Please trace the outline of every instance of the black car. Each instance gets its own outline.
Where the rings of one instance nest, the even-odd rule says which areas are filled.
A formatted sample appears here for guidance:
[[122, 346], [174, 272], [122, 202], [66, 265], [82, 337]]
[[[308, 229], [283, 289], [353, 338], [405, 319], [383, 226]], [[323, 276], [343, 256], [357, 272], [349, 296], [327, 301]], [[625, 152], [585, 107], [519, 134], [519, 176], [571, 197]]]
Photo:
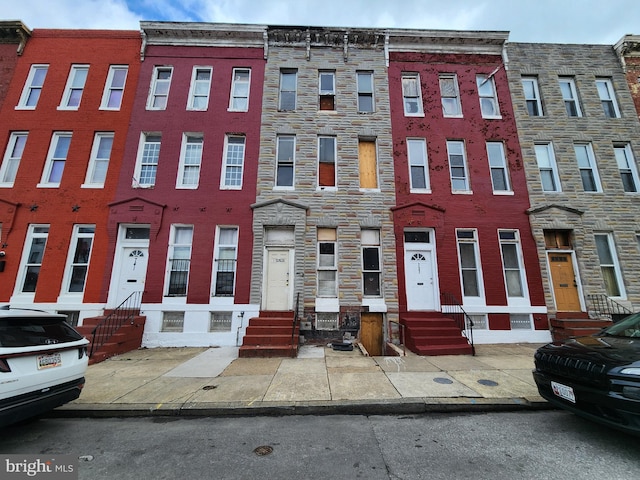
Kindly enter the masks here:
[[538, 349], [535, 354], [535, 368], [533, 375], [540, 395], [552, 404], [584, 417], [633, 434], [640, 435], [640, 313], [636, 313], [614, 324], [591, 336], [573, 338], [568, 340], [548, 344]]

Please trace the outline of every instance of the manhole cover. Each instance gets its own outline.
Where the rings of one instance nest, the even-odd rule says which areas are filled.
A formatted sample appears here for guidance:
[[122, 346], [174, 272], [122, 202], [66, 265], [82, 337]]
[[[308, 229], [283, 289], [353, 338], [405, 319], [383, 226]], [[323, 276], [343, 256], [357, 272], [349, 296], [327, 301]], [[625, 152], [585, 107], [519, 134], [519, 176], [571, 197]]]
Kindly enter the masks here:
[[441, 377], [437, 377], [432, 380], [435, 382], [441, 384], [452, 384], [453, 382], [452, 380], [447, 378]]
[[217, 385], [207, 385], [201, 388], [204, 390], [212, 390], [217, 388]]
[[256, 455], [263, 456], [271, 454], [273, 451], [273, 447], [266, 445], [263, 446], [255, 447], [254, 452]]
[[496, 382], [491, 380], [485, 379], [479, 379], [477, 382], [482, 385], [487, 386], [494, 387], [500, 385]]

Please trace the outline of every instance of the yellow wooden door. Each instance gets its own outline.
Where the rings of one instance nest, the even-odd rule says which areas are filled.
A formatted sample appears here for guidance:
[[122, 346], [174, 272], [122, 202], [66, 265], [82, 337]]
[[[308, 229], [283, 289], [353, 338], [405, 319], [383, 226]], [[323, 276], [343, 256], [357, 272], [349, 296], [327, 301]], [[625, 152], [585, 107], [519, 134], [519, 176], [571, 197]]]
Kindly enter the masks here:
[[361, 342], [367, 351], [371, 356], [381, 356], [383, 351], [383, 318], [381, 313], [362, 313], [361, 315], [360, 336]]
[[548, 255], [556, 307], [558, 311], [567, 311], [574, 312], [581, 311], [580, 300], [571, 255], [570, 253], [562, 253], [550, 252]]

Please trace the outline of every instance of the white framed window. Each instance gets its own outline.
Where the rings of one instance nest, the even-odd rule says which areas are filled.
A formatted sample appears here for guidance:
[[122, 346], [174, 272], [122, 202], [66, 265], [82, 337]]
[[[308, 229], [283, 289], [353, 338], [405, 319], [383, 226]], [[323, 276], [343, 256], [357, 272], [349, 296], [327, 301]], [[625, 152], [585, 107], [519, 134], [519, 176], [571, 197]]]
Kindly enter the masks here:
[[19, 293], [35, 293], [37, 284], [45, 250], [49, 232], [49, 225], [37, 225], [33, 224], [29, 226], [22, 257], [20, 270], [21, 274], [21, 278], [17, 285]]
[[585, 192], [601, 192], [602, 190], [592, 146], [589, 142], [585, 144], [574, 144], [574, 149], [582, 181], [583, 188]]
[[402, 79], [401, 77], [404, 108], [405, 116], [423, 116], [423, 106], [421, 94], [421, 87], [420, 78], [418, 73], [402, 73]]
[[479, 259], [480, 258], [476, 230], [472, 229], [457, 229], [456, 234], [458, 249], [463, 298], [474, 298], [479, 301], [484, 295], [482, 285], [482, 277]]
[[577, 89], [573, 78], [560, 78], [559, 83], [565, 107], [566, 112], [569, 117], [583, 117], [578, 99]]
[[171, 234], [168, 252], [167, 278], [166, 281], [166, 296], [186, 296], [189, 276], [193, 234], [193, 226], [183, 225], [172, 225]]
[[410, 188], [412, 193], [427, 193], [431, 192], [426, 143], [426, 139], [415, 139], [407, 138], [407, 147], [410, 181]]
[[336, 93], [335, 86], [335, 71], [319, 71], [319, 109], [331, 111], [335, 110], [335, 97]]
[[452, 192], [469, 192], [470, 189], [464, 141], [447, 141], [447, 148], [451, 182]]
[[58, 187], [60, 184], [68, 154], [72, 136], [71, 132], [54, 132], [52, 138], [43, 173], [39, 187]]
[[561, 186], [553, 146], [551, 143], [540, 143], [535, 145], [535, 153], [540, 174], [542, 189], [546, 192], [561, 192]]
[[218, 227], [216, 239], [214, 262], [214, 268], [215, 276], [213, 289], [215, 296], [234, 296], [237, 264], [238, 236], [238, 227]]
[[521, 81], [523, 87], [527, 110], [529, 115], [533, 117], [543, 116], [543, 112], [541, 99], [537, 77], [522, 77]]
[[337, 187], [336, 178], [336, 159], [337, 153], [336, 138], [328, 136], [320, 136], [318, 139], [318, 186], [320, 189], [333, 188]]
[[357, 107], [359, 113], [371, 113], [375, 111], [374, 94], [374, 79], [373, 72], [366, 72], [360, 71], [356, 72], [357, 82]]
[[19, 102], [15, 109], [35, 109], [39, 100], [47, 73], [49, 65], [42, 64], [40, 65], [32, 65], [24, 86]]
[[226, 332], [231, 331], [232, 325], [232, 318], [233, 312], [223, 312], [217, 311], [215, 312], [210, 312], [209, 332]]
[[526, 284], [526, 275], [524, 269], [519, 232], [516, 230], [500, 230], [498, 232], [502, 258], [502, 263], [507, 297], [512, 298], [524, 298], [528, 295], [525, 288]]
[[234, 68], [232, 76], [231, 96], [229, 110], [232, 111], [248, 111], [249, 104], [250, 84], [250, 76], [251, 70], [247, 68]]
[[245, 155], [245, 136], [227, 135], [225, 139], [224, 159], [222, 167], [221, 188], [226, 189], [241, 189], [242, 187], [244, 159]]
[[338, 292], [337, 271], [337, 230], [334, 228], [318, 228], [317, 233], [317, 295], [319, 297], [326, 297], [333, 298], [337, 297]]
[[613, 235], [610, 233], [594, 234], [596, 248], [600, 266], [601, 273], [605, 286], [606, 294], [611, 297], [626, 297], [620, 266], [617, 256]]
[[89, 65], [73, 65], [70, 71], [59, 109], [77, 110], [79, 108], [89, 69]]
[[381, 255], [380, 230], [374, 229], [361, 229], [362, 264], [363, 293], [365, 297], [381, 297], [381, 278], [382, 266]]
[[616, 99], [612, 81], [609, 79], [596, 79], [596, 85], [605, 116], [608, 118], [618, 118], [621, 116]]
[[295, 161], [296, 139], [295, 135], [277, 135], [276, 156], [277, 160], [275, 188], [293, 188], [295, 184]]
[[28, 132], [11, 132], [0, 170], [0, 187], [12, 187], [14, 183], [27, 140], [28, 136]]
[[103, 187], [106, 179], [114, 138], [114, 132], [99, 132], [95, 134], [88, 166], [87, 173], [83, 187]]
[[281, 69], [280, 74], [279, 99], [279, 111], [293, 111], [296, 109], [297, 91], [297, 69]]
[[64, 293], [80, 293], [84, 292], [91, 254], [93, 241], [95, 233], [95, 225], [75, 225], [73, 231], [65, 272]]
[[203, 133], [186, 133], [183, 134], [176, 188], [193, 189], [198, 188], [202, 160], [203, 146]]
[[188, 97], [187, 110], [204, 111], [208, 109], [211, 82], [212, 78], [212, 67], [193, 66], [192, 75], [189, 93]]
[[138, 157], [132, 185], [135, 188], [141, 187], [144, 188], [152, 187], [155, 185], [158, 166], [161, 143], [161, 134], [157, 133], [142, 133], [138, 151]]
[[505, 155], [504, 146], [503, 142], [487, 142], [486, 145], [493, 189], [493, 193], [498, 193], [511, 192], [510, 180], [509, 175], [508, 166]]
[[169, 66], [157, 66], [154, 67], [147, 105], [147, 110], [165, 110], [167, 106], [168, 98], [172, 77], [173, 67]]
[[638, 192], [638, 187], [640, 184], [637, 168], [631, 147], [629, 143], [623, 144], [614, 144], [614, 151], [616, 160], [625, 192]]
[[168, 332], [179, 333], [183, 332], [184, 326], [184, 311], [164, 311], [162, 318], [161, 332]]
[[494, 78], [486, 75], [477, 75], [476, 80], [482, 116], [484, 118], [501, 118], [495, 86]]
[[457, 76], [454, 74], [439, 74], [439, 83], [443, 113], [443, 117], [462, 117], [462, 113], [459, 89], [458, 85]]
[[106, 80], [100, 108], [102, 110], [119, 110], [121, 107], [128, 71], [128, 65], [111, 65], [109, 69], [108, 75]]

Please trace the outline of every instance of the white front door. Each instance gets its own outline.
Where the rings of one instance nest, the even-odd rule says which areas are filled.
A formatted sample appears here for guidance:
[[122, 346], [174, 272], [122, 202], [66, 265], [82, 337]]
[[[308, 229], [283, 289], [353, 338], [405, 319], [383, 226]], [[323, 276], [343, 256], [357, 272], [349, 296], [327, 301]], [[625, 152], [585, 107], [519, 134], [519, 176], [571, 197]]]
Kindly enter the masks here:
[[118, 274], [114, 276], [113, 281], [117, 282], [116, 285], [116, 297], [113, 306], [117, 306], [128, 297], [132, 293], [138, 291], [142, 292], [144, 289], [148, 260], [148, 247], [124, 247], [121, 252], [120, 267]]
[[262, 308], [265, 310], [280, 311], [290, 310], [292, 308], [291, 295], [293, 284], [292, 274], [290, 270], [292, 249], [284, 248], [267, 248], [266, 257], [266, 265], [265, 280], [263, 290], [263, 304]]
[[434, 275], [433, 250], [427, 249], [407, 249], [405, 252], [405, 276], [406, 284], [407, 310], [436, 310], [437, 304], [437, 286], [434, 280]]

